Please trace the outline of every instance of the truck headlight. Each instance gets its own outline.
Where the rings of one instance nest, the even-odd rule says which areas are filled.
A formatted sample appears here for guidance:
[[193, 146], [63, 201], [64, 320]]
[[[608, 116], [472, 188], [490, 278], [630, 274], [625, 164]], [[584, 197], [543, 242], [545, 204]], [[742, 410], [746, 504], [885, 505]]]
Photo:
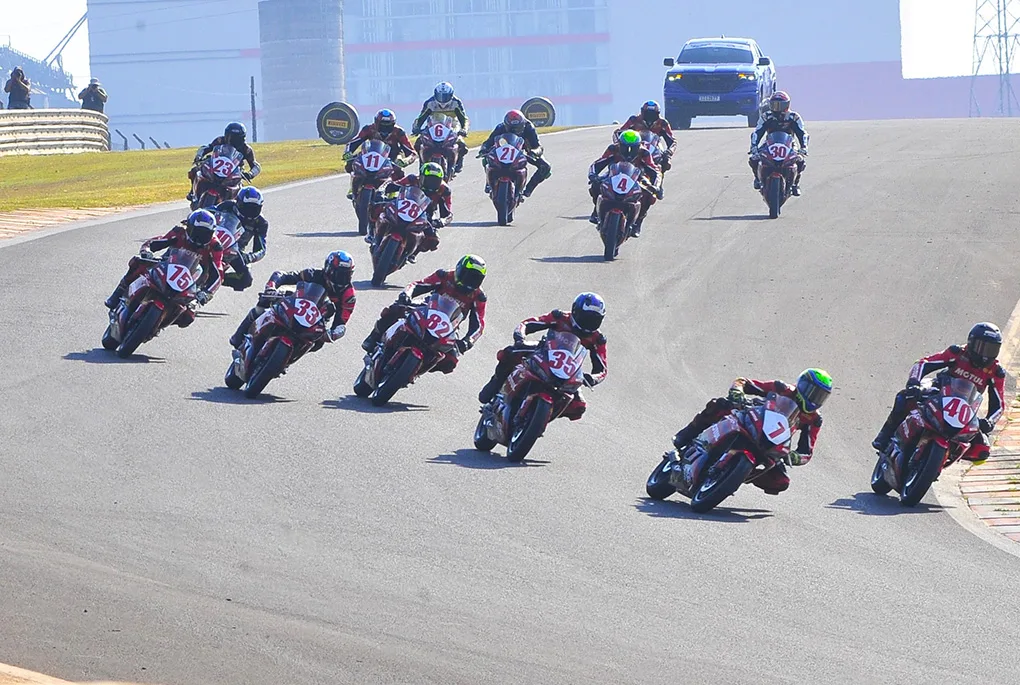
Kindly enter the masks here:
[[680, 80], [683, 78], [683, 74], [670, 74], [668, 75], [667, 76], [667, 80], [671, 82]]
[[738, 79], [742, 80], [753, 81], [757, 80], [756, 74], [752, 73], [738, 73]]

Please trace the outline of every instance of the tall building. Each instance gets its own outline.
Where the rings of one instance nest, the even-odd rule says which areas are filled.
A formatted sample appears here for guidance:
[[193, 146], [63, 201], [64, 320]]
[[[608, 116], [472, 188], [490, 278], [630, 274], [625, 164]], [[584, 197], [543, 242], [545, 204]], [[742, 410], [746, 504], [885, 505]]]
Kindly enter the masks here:
[[348, 99], [365, 118], [381, 107], [393, 108], [403, 122], [420, 112], [421, 102], [431, 95], [436, 81], [449, 80], [468, 107], [473, 127], [489, 127], [501, 120], [507, 109], [519, 107], [528, 97], [547, 96], [557, 105], [557, 123], [584, 123], [606, 120], [611, 102], [609, 13], [608, 0], [345, 0], [343, 14]]
[[[250, 124], [250, 78], [256, 77], [256, 90], [260, 89], [259, 29], [256, 0], [220, 0], [200, 3], [190, 0], [87, 0], [91, 73], [102, 81], [110, 97], [107, 107], [111, 129], [118, 129], [131, 139], [133, 133], [145, 140], [150, 136], [174, 146], [193, 145], [222, 133], [225, 123], [236, 120]], [[119, 138], [113, 133], [113, 144], [116, 148]]]

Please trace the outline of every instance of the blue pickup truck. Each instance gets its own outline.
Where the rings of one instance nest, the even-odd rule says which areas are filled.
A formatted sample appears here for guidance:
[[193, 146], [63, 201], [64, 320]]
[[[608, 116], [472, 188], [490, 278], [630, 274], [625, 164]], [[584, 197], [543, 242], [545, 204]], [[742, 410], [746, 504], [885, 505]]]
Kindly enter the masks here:
[[665, 116], [675, 130], [691, 128], [692, 119], [698, 116], [746, 116], [749, 128], [756, 125], [763, 105], [776, 89], [776, 72], [770, 58], [764, 55], [753, 39], [720, 37], [692, 39], [685, 44], [677, 58], [665, 58], [662, 63], [669, 68], [664, 83]]

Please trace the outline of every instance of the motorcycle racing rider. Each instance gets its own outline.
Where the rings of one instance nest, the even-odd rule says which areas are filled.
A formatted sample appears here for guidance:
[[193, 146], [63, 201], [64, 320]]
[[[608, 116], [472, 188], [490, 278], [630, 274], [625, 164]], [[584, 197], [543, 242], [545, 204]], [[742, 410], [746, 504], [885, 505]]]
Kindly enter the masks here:
[[229, 145], [242, 154], [249, 167], [249, 171], [241, 173], [244, 179], [250, 181], [261, 173], [261, 166], [257, 161], [253, 150], [246, 142], [246, 128], [242, 123], [232, 122], [226, 126], [223, 135], [214, 139], [210, 144], [198, 148], [192, 169], [188, 172], [188, 178], [192, 181], [193, 189], [186, 198], [194, 204], [202, 194], [194, 186], [200, 164], [205, 156], [211, 152], [214, 147], [221, 145]]
[[382, 340], [386, 331], [418, 304], [413, 299], [423, 294], [435, 292], [446, 295], [459, 302], [468, 313], [469, 323], [467, 334], [456, 342], [456, 351], [448, 354], [431, 370], [449, 374], [456, 368], [460, 356], [473, 347], [484, 331], [487, 299], [480, 287], [486, 275], [486, 266], [483, 258], [469, 254], [461, 258], [452, 272], [440, 269], [425, 278], [408, 284], [394, 303], [383, 309], [372, 330], [362, 343], [362, 349], [371, 354]]
[[523, 198], [530, 197], [536, 187], [551, 176], [551, 167], [543, 157], [543, 150], [534, 124], [524, 116], [520, 110], [510, 110], [505, 116], [503, 122], [497, 125], [479, 149], [478, 156], [482, 158], [482, 162], [486, 175], [485, 193], [489, 194], [492, 190], [488, 181], [487, 155], [501, 135], [513, 134], [523, 138], [526, 145], [528, 163], [536, 167], [536, 172], [529, 180], [523, 191]]
[[[514, 344], [503, 348], [497, 355], [498, 362], [492, 376], [479, 393], [478, 398], [482, 404], [487, 404], [495, 398], [511, 373], [535, 350], [525, 343], [525, 336], [535, 332], [548, 330], [571, 333], [579, 338], [583, 346], [589, 351], [592, 367], [591, 373], [584, 373], [584, 386], [593, 387], [605, 380], [607, 373], [607, 341], [599, 329], [604, 319], [606, 306], [602, 296], [591, 292], [583, 292], [576, 296], [569, 312], [555, 310], [543, 315], [522, 320], [513, 333]], [[573, 421], [581, 418], [586, 409], [586, 404], [579, 390], [562, 414]]]
[[618, 135], [625, 130], [633, 130], [639, 132], [646, 130], [659, 136], [667, 145], [667, 150], [663, 153], [660, 167], [663, 172], [668, 171], [671, 167], [670, 160], [675, 153], [677, 144], [669, 122], [660, 116], [660, 107], [656, 101], [651, 100], [644, 103], [640, 109], [639, 114], [630, 116], [614, 133]]
[[323, 286], [328, 299], [331, 311], [323, 311], [323, 318], [327, 320], [332, 313], [333, 319], [324, 339], [315, 344], [312, 351], [319, 350], [324, 342], [333, 342], [343, 337], [346, 332], [346, 325], [356, 306], [356, 293], [351, 281], [354, 270], [353, 257], [344, 250], [330, 252], [325, 259], [323, 269], [310, 268], [291, 272], [277, 271], [270, 276], [256, 306], [249, 311], [229, 340], [230, 346], [239, 351], [252, 324], [265, 310], [269, 303], [265, 296], [274, 296], [281, 285], [295, 285], [300, 282], [315, 283]]
[[468, 150], [467, 146], [463, 139], [467, 135], [470, 123], [461, 100], [454, 96], [454, 89], [451, 83], [443, 81], [435, 86], [434, 95], [423, 103], [422, 110], [412, 126], [412, 135], [420, 135], [423, 124], [431, 115], [445, 115], [453, 117], [458, 121], [460, 128], [458, 132], [458, 154], [452, 174], [456, 174], [462, 171], [464, 158]]
[[[224, 276], [222, 284], [242, 292], [254, 282], [248, 265], [258, 262], [265, 257], [267, 249], [267, 235], [269, 223], [262, 214], [264, 199], [262, 193], [252, 185], [240, 190], [236, 199], [223, 202], [211, 209], [216, 213], [229, 213], [238, 219], [245, 232], [237, 240], [237, 255], [227, 263], [234, 271]], [[243, 251], [253, 242], [253, 249], [249, 252]]]
[[660, 172], [653, 160], [649, 151], [642, 146], [639, 134], [632, 130], [625, 130], [619, 136], [617, 142], [607, 147], [603, 155], [590, 166], [588, 174], [589, 191], [593, 201], [593, 209], [589, 221], [597, 225], [599, 221], [598, 212], [598, 199], [601, 193], [601, 184], [604, 172], [611, 164], [619, 162], [629, 162], [639, 168], [649, 183], [643, 187], [645, 191], [642, 195], [641, 210], [631, 232], [632, 237], [639, 237], [643, 220], [654, 200], [663, 198], [663, 191], [660, 183]]
[[[792, 430], [801, 429], [797, 449], [788, 453], [789, 466], [803, 466], [811, 460], [822, 420], [819, 410], [831, 393], [833, 385], [831, 377], [822, 369], [810, 368], [801, 373], [795, 386], [791, 386], [780, 380], [766, 381], [742, 378], [735, 379], [726, 398], [711, 399], [702, 411], [674, 437], [673, 444], [681, 455], [691, 447], [706, 451], [711, 449], [710, 436], [704, 432], [732, 412], [748, 407], [746, 395], [762, 397], [771, 392], [793, 399], [800, 408], [797, 426], [791, 426]], [[789, 487], [790, 481], [784, 464], [780, 461], [771, 469], [753, 480], [753, 484], [770, 494], [778, 494]]]
[[[377, 207], [393, 199], [401, 187], [418, 187], [428, 196], [430, 203], [427, 210], [428, 224], [424, 229], [424, 237], [419, 248], [419, 253], [437, 250], [439, 243], [438, 229], [447, 226], [452, 220], [452, 194], [449, 187], [444, 181], [442, 166], [436, 163], [430, 162], [422, 166], [419, 175], [411, 174], [398, 181], [392, 181], [378, 191], [374, 201]], [[371, 246], [377, 244], [378, 212], [374, 217], [376, 221], [375, 228], [365, 239]], [[410, 255], [408, 261], [415, 263], [415, 255]]]
[[768, 134], [779, 131], [795, 136], [799, 144], [797, 167], [798, 171], [791, 188], [793, 196], [800, 196], [800, 178], [806, 164], [803, 158], [808, 154], [807, 148], [809, 139], [802, 119], [798, 113], [790, 110], [791, 98], [785, 91], [777, 91], [769, 98], [769, 109], [759, 120], [757, 126], [751, 135], [750, 157], [749, 163], [754, 175], [754, 190], [761, 190], [762, 186], [757, 172], [760, 160], [759, 146]]
[[[129, 261], [129, 267], [112, 294], [103, 304], [111, 310], [116, 308], [132, 282], [140, 276], [150, 265], [146, 260], [154, 259], [154, 252], [172, 248], [184, 249], [198, 254], [201, 259], [202, 273], [195, 299], [200, 306], [206, 304], [217, 290], [223, 279], [222, 247], [214, 237], [216, 223], [213, 215], [208, 210], [196, 210], [190, 214], [186, 221], [175, 226], [164, 235], [151, 238], [143, 242], [138, 255]], [[191, 324], [195, 317], [195, 312], [189, 308], [177, 320], [177, 325], [183, 328]]]
[[[390, 109], [381, 109], [377, 113], [372, 124], [365, 125], [347, 146], [344, 158], [346, 162], [345, 171], [350, 174], [353, 169], [356, 151], [366, 142], [372, 140], [380, 140], [390, 147], [389, 160], [394, 163], [392, 179], [397, 180], [403, 177], [404, 173], [401, 167], [397, 162], [401, 154], [411, 155], [415, 152], [406, 133], [396, 122], [396, 115]], [[351, 188], [346, 196], [352, 200], [357, 189], [354, 186], [354, 177], [351, 176]]]
[[[942, 370], [950, 376], [965, 379], [975, 383], [979, 389], [988, 391], [988, 405], [986, 418], [980, 419], [980, 429], [963, 458], [972, 461], [981, 461], [987, 458], [990, 448], [987, 435], [991, 433], [1004, 410], [1004, 389], [1006, 372], [997, 360], [1002, 343], [1002, 334], [995, 324], [983, 322], [974, 325], [969, 332], [966, 346], [951, 345], [944, 350], [921, 358], [912, 368], [905, 388], [897, 393], [892, 410], [871, 446], [880, 452], [884, 451], [897, 430], [922, 397], [921, 380], [930, 373]], [[941, 388], [942, 379], [940, 373], [933, 383], [933, 389]]]

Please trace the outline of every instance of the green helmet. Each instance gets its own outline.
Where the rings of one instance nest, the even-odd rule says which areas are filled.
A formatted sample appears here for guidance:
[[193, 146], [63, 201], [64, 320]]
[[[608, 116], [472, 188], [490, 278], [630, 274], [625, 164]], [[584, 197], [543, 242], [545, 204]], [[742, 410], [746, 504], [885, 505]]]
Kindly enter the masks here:
[[801, 373], [797, 382], [797, 401], [805, 412], [815, 412], [820, 408], [831, 393], [833, 388], [832, 379], [826, 371], [816, 368], [809, 368]]
[[635, 131], [628, 129], [621, 133], [618, 140], [618, 145], [621, 155], [628, 160], [632, 160], [636, 158], [641, 148], [641, 142], [640, 135]]
[[439, 189], [442, 184], [444, 177], [443, 169], [439, 164], [432, 162], [428, 162], [421, 167], [419, 178], [420, 187], [427, 192], [433, 192]]
[[476, 255], [468, 254], [462, 257], [458, 262], [455, 269], [455, 281], [457, 286], [462, 289], [468, 291], [478, 289], [484, 280], [486, 273], [486, 265], [484, 260]]

